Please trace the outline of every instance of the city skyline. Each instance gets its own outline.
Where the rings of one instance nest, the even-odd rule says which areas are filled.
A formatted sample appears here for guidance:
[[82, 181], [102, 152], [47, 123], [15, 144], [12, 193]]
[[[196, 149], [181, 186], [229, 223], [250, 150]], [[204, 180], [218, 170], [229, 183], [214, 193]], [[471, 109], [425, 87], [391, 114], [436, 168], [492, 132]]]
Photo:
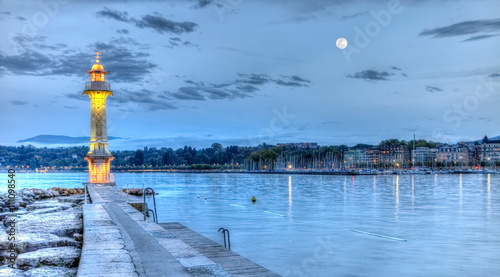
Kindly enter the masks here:
[[[205, 0], [195, 1], [88, 1], [83, 3], [53, 0], [32, 5], [18, 1], [0, 2], [0, 35], [8, 40], [0, 48], [0, 77], [3, 85], [1, 127], [5, 131], [0, 145], [22, 145], [18, 141], [44, 134], [81, 137], [89, 134], [88, 99], [82, 95], [87, 77], [86, 71], [93, 63], [94, 51], [102, 52], [101, 62], [110, 73], [107, 79], [114, 93], [108, 100], [108, 130], [111, 137], [110, 151], [145, 147], [209, 147], [214, 141], [226, 145], [254, 146], [264, 142], [269, 144], [312, 141], [322, 145], [339, 145], [351, 142], [373, 144], [391, 138], [411, 140], [414, 134], [420, 139], [449, 143], [498, 136], [500, 94], [500, 52], [500, 19], [495, 13], [500, 6], [497, 1], [280, 1]], [[343, 36], [349, 42], [346, 49], [337, 49], [334, 41]]]

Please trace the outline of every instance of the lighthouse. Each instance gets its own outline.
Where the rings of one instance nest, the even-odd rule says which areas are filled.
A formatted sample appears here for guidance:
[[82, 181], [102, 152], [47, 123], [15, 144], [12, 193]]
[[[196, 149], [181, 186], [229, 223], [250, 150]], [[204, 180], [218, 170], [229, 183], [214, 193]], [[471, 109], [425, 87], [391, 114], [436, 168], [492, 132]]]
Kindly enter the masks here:
[[84, 159], [88, 162], [89, 176], [89, 183], [105, 185], [115, 185], [114, 181], [110, 173], [110, 163], [114, 158], [108, 148], [107, 124], [106, 115], [106, 100], [107, 96], [113, 95], [109, 83], [105, 82], [105, 76], [110, 71], [105, 71], [103, 66], [100, 62], [100, 57], [101, 53], [96, 53], [96, 60], [91, 69], [86, 72], [90, 74], [90, 82], [85, 83], [85, 89], [82, 95], [88, 95], [90, 99], [90, 135], [89, 150]]

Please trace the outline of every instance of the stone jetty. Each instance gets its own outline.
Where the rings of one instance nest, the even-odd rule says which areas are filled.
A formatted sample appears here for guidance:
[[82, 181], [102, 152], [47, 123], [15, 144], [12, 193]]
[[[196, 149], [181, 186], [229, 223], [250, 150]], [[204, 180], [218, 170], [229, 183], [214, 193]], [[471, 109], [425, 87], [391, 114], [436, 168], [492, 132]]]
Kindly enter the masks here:
[[[79, 277], [126, 277], [161, 276], [228, 277], [249, 276], [274, 277], [279, 275], [196, 233], [185, 226], [175, 222], [158, 224], [147, 218], [138, 210], [142, 210], [143, 191], [139, 189], [121, 191], [114, 186], [102, 186], [87, 183], [88, 193], [86, 205], [82, 189], [25, 189], [18, 191], [15, 203], [8, 201], [8, 196], [0, 195], [0, 241], [0, 276], [42, 277], [46, 276]], [[9, 241], [13, 229], [15, 233], [15, 241]], [[12, 252], [16, 255], [15, 259], [9, 259]], [[15, 218], [15, 228], [9, 223]]]

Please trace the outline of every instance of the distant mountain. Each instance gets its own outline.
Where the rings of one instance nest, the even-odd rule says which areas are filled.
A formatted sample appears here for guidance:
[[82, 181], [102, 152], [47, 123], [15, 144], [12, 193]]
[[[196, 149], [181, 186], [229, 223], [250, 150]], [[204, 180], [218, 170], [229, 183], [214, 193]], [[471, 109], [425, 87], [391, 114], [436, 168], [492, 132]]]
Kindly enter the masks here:
[[[51, 144], [84, 144], [89, 142], [89, 137], [72, 137], [61, 135], [40, 135], [26, 139], [17, 141], [17, 143], [30, 143]], [[122, 139], [120, 137], [108, 137], [108, 140]]]

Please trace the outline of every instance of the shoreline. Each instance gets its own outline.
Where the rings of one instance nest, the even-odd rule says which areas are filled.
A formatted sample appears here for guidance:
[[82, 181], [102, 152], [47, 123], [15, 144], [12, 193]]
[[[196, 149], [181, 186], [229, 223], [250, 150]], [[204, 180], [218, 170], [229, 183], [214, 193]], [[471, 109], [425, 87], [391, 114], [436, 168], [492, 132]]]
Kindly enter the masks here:
[[[500, 174], [500, 170], [492, 169], [488, 170], [468, 169], [441, 169], [437, 170], [427, 169], [423, 170], [401, 169], [396, 169], [380, 170], [374, 169], [352, 170], [315, 170], [311, 169], [297, 170], [192, 170], [188, 169], [184, 170], [174, 169], [143, 169], [113, 170], [112, 168], [111, 173], [177, 173], [212, 174], [222, 173], [229, 174], [273, 174], [306, 175], [345, 175], [349, 176], [358, 175], [412, 175], [435, 174]], [[39, 172], [32, 170], [26, 170], [22, 171], [17, 171], [17, 173], [26, 174], [65, 173], [88, 173], [88, 170], [55, 170]]]

